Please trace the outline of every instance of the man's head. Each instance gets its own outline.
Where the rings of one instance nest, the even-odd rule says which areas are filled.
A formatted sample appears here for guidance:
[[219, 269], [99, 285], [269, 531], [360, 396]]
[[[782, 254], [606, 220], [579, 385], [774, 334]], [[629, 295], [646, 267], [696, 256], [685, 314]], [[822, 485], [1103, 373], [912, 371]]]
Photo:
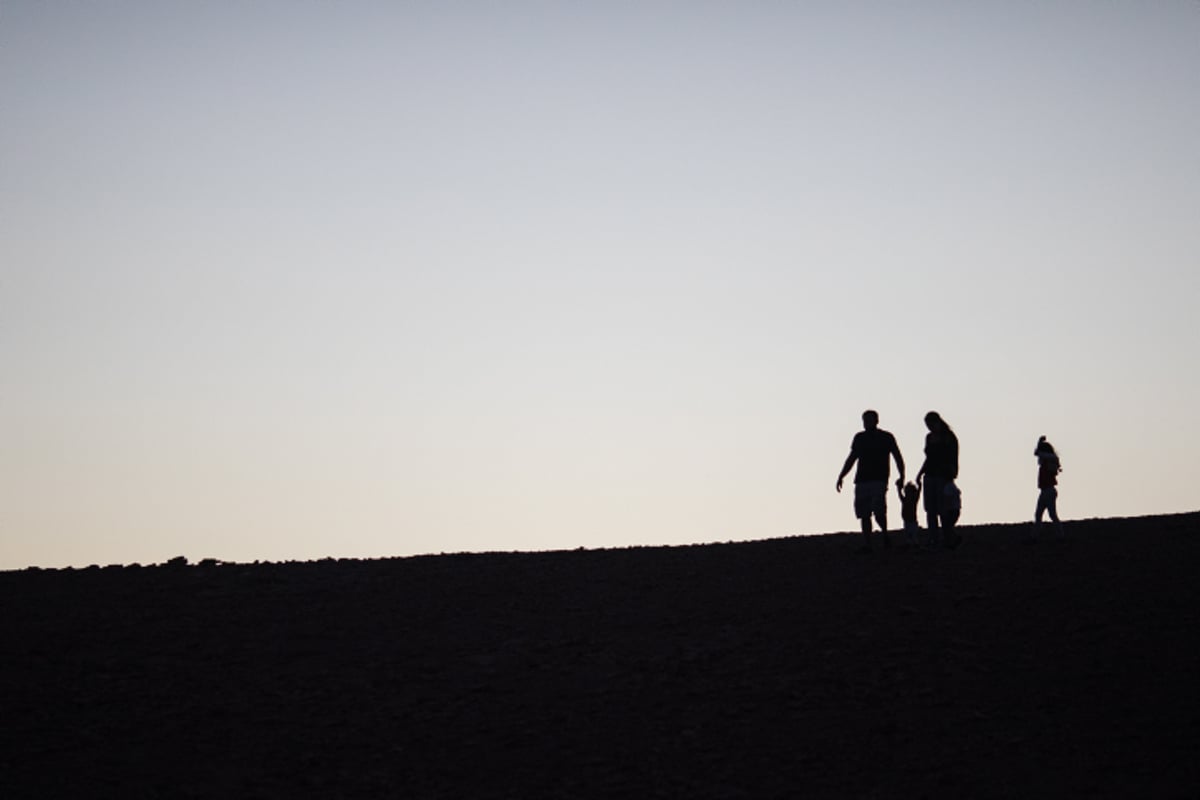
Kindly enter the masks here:
[[872, 410], [863, 411], [862, 417], [864, 429], [869, 430], [873, 430], [877, 428], [879, 420], [878, 412]]

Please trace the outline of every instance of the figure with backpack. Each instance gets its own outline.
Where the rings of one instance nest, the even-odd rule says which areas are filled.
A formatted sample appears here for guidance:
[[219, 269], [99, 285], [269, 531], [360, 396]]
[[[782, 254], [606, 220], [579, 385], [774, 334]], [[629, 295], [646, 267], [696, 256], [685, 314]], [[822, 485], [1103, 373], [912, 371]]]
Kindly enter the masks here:
[[1044, 436], [1038, 438], [1034, 453], [1038, 460], [1038, 482], [1039, 495], [1036, 507], [1033, 532], [1029, 541], [1036, 541], [1040, 533], [1043, 515], [1048, 512], [1056, 527], [1056, 538], [1062, 540], [1065, 536], [1063, 526], [1057, 511], [1057, 475], [1062, 471], [1061, 462], [1052, 444]]
[[925, 444], [925, 460], [916, 477], [917, 486], [923, 488], [925, 499], [924, 503], [931, 542], [934, 546], [940, 543], [949, 548], [955, 548], [961, 541], [961, 537], [953, 530], [961, 510], [961, 494], [955, 482], [958, 475], [959, 445], [956, 434], [936, 411], [930, 411], [923, 417], [928, 431]]

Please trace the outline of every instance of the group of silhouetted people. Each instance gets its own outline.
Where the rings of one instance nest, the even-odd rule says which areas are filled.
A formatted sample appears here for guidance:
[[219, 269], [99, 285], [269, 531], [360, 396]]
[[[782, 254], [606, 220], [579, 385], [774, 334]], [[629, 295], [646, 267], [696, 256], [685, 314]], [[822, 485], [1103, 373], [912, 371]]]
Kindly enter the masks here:
[[[878, 412], [868, 409], [862, 416], [864, 429], [853, 437], [850, 452], [837, 479], [837, 490], [841, 492], [844, 479], [856, 463], [854, 506], [856, 516], [861, 522], [863, 542], [860, 552], [872, 552], [872, 518], [878, 523], [885, 548], [891, 546], [887, 524], [887, 498], [891, 459], [895, 461], [899, 476], [895, 484], [900, 497], [906, 543], [912, 547], [953, 549], [961, 543], [963, 537], [955, 530], [962, 508], [961, 492], [956, 483], [959, 466], [959, 444], [955, 432], [936, 411], [929, 411], [923, 419], [928, 430], [924, 447], [925, 459], [913, 482], [905, 483], [905, 464], [894, 435], [880, 428]], [[1025, 541], [1038, 541], [1043, 515], [1048, 512], [1056, 527], [1057, 538], [1063, 538], [1063, 528], [1057, 512], [1057, 478], [1062, 466], [1053, 447], [1042, 435], [1035, 449], [1039, 464], [1038, 485], [1040, 491], [1032, 531]], [[918, 509], [923, 494], [927, 525], [923, 534], [918, 521]]]

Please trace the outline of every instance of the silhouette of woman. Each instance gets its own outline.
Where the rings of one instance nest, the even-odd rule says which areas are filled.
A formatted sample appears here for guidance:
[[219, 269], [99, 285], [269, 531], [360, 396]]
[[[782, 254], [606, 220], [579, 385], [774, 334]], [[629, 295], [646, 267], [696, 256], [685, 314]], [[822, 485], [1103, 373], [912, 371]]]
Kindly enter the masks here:
[[962, 538], [952, 530], [958, 517], [959, 497], [957, 488], [953, 483], [958, 474], [959, 443], [955, 433], [936, 411], [930, 411], [923, 418], [929, 431], [925, 443], [925, 460], [917, 475], [917, 483], [920, 487], [924, 478], [924, 501], [931, 544], [941, 543], [950, 548], [956, 547]]
[[1045, 436], [1040, 436], [1034, 454], [1038, 459], [1038, 487], [1040, 491], [1035, 512], [1033, 540], [1039, 535], [1043, 514], [1048, 511], [1050, 518], [1056, 525], [1056, 538], [1060, 539], [1064, 538], [1063, 526], [1057, 512], [1057, 475], [1061, 470], [1061, 462], [1052, 444], [1048, 442]]

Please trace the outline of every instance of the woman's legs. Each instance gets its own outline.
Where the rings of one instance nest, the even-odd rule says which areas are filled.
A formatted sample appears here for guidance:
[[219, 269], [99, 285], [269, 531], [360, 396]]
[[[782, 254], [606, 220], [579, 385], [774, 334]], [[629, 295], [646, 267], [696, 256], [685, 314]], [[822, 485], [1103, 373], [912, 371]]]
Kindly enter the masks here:
[[1041, 490], [1036, 507], [1034, 525], [1035, 536], [1040, 530], [1043, 516], [1048, 512], [1051, 520], [1056, 524], [1056, 535], [1059, 539], [1064, 537], [1063, 527], [1058, 515], [1056, 506], [1057, 496], [1057, 489], [1053, 487], [1048, 487]]
[[1050, 518], [1055, 524], [1056, 528], [1056, 537], [1060, 539], [1064, 537], [1064, 532], [1062, 523], [1058, 515], [1057, 508], [1057, 489], [1052, 487], [1043, 490], [1043, 494], [1048, 494], [1048, 498], [1045, 505], [1046, 511], [1048, 511]]
[[941, 516], [941, 500], [944, 494], [945, 480], [937, 476], [925, 475], [923, 490], [924, 494], [923, 501], [926, 514], [929, 543], [932, 547], [942, 543]]
[[1042, 489], [1039, 494], [1036, 507], [1034, 524], [1036, 529], [1041, 525], [1043, 516], [1048, 509], [1049, 503], [1046, 489]]
[[961, 536], [955, 532], [954, 528], [958, 519], [959, 511], [955, 509], [943, 510], [941, 514], [941, 526], [943, 543], [949, 548], [956, 548], [961, 541]]

